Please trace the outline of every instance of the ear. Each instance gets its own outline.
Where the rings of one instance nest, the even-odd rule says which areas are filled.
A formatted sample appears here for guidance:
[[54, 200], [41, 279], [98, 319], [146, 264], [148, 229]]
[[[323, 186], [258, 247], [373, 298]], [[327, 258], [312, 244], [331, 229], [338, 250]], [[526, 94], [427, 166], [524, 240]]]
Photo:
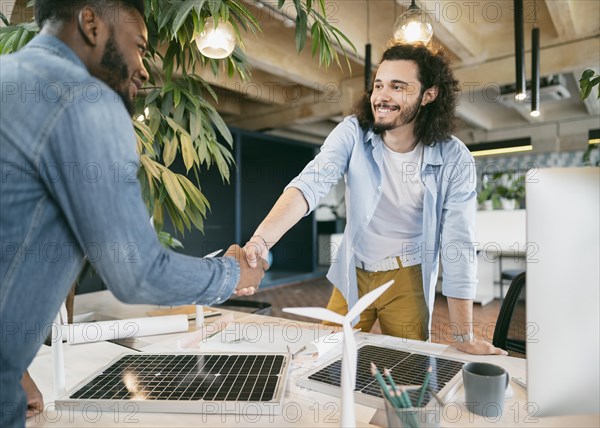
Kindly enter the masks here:
[[421, 105], [424, 106], [432, 102], [437, 98], [438, 92], [438, 87], [436, 86], [432, 86], [432, 87], [425, 90], [422, 99]]
[[99, 21], [100, 19], [97, 10], [92, 6], [86, 5], [79, 11], [78, 18], [78, 25], [79, 31], [86, 43], [94, 47], [98, 44], [98, 33]]

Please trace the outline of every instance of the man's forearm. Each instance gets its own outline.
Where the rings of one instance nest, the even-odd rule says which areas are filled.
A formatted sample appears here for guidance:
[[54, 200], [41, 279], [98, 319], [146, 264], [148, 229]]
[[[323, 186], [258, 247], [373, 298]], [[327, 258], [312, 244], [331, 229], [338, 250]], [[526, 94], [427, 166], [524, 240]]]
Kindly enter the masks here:
[[291, 187], [284, 192], [277, 201], [267, 216], [255, 231], [255, 235], [260, 235], [266, 242], [270, 248], [292, 227], [305, 215], [308, 210], [308, 204], [299, 189]]
[[449, 316], [453, 334], [464, 335], [472, 331], [473, 315], [473, 301], [470, 299], [461, 299], [448, 297]]

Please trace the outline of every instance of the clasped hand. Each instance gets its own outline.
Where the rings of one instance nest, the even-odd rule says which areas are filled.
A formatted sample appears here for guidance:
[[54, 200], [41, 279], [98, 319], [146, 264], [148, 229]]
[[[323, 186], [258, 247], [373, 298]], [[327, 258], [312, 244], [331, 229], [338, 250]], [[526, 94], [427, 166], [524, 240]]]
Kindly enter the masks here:
[[260, 260], [255, 260], [254, 267], [247, 262], [248, 256], [245, 251], [245, 249], [248, 245], [248, 243], [244, 249], [235, 244], [230, 246], [224, 256], [225, 257], [232, 257], [237, 261], [240, 267], [240, 279], [234, 291], [234, 294], [241, 296], [253, 295], [256, 290], [259, 286], [269, 265], [266, 260], [260, 258]]

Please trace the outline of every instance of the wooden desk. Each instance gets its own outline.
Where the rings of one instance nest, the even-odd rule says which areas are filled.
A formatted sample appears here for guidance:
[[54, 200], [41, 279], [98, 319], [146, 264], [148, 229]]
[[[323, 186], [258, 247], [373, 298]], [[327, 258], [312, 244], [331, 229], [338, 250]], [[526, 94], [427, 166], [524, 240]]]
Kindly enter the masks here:
[[[191, 427], [204, 426], [255, 426], [334, 427], [339, 426], [340, 402], [338, 398], [296, 387], [295, 380], [299, 375], [298, 371], [291, 373], [288, 382], [283, 414], [278, 416], [179, 414], [103, 412], [93, 406], [83, 409], [71, 408], [55, 410], [52, 405], [52, 365], [50, 348], [43, 346], [30, 367], [30, 372], [43, 393], [46, 402], [45, 411], [40, 415], [27, 421], [27, 426], [37, 427], [126, 426], [160, 427], [165, 426]], [[562, 427], [569, 426], [599, 426], [600, 415], [539, 418], [527, 413], [534, 408], [526, 402], [526, 393], [523, 388], [511, 381], [514, 396], [505, 402], [503, 418], [491, 420], [472, 414], [466, 410], [462, 385], [458, 390], [448, 405], [442, 409], [440, 427], [523, 426]], [[119, 355], [130, 350], [109, 342], [75, 345], [65, 345], [66, 384], [68, 390]], [[356, 340], [387, 345], [391, 344], [408, 349], [433, 353], [446, 357], [468, 361], [484, 361], [503, 366], [514, 377], [525, 377], [525, 360], [508, 357], [494, 356], [478, 357], [464, 354], [442, 345], [388, 337], [388, 336], [359, 333]], [[145, 316], [146, 312], [158, 308], [150, 305], [126, 305], [117, 301], [107, 290], [78, 296], [75, 301], [75, 314], [93, 311], [122, 318]], [[362, 405], [356, 405], [357, 426], [369, 426], [377, 410]], [[290, 320], [239, 313], [233, 313], [237, 321], [299, 323]], [[170, 334], [152, 337], [140, 338], [139, 346], [165, 341]], [[191, 323], [192, 331], [196, 327]]]

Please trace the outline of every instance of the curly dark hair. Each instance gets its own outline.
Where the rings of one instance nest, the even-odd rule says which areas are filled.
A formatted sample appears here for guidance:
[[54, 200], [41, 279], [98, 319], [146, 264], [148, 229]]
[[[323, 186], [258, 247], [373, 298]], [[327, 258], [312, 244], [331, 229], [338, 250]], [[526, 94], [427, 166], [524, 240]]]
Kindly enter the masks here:
[[[421, 84], [421, 96], [426, 89], [437, 86], [438, 94], [435, 100], [421, 108], [415, 120], [415, 137], [424, 144], [432, 146], [439, 142], [448, 141], [455, 126], [455, 111], [458, 95], [460, 91], [459, 83], [455, 78], [448, 59], [441, 50], [434, 51], [421, 44], [396, 44], [391, 46], [385, 51], [379, 64], [384, 61], [405, 60], [412, 60], [418, 65], [418, 78]], [[374, 120], [370, 98], [373, 91], [373, 81], [370, 89], [364, 93], [354, 107], [354, 113], [357, 117], [360, 125], [363, 129], [373, 128]], [[374, 132], [380, 132], [376, 128]]]
[[48, 21], [59, 22], [66, 22], [75, 18], [80, 9], [86, 5], [92, 5], [101, 11], [105, 8], [110, 7], [122, 7], [132, 10], [137, 10], [143, 17], [145, 13], [145, 4], [144, 0], [35, 0], [35, 20], [40, 28]]

